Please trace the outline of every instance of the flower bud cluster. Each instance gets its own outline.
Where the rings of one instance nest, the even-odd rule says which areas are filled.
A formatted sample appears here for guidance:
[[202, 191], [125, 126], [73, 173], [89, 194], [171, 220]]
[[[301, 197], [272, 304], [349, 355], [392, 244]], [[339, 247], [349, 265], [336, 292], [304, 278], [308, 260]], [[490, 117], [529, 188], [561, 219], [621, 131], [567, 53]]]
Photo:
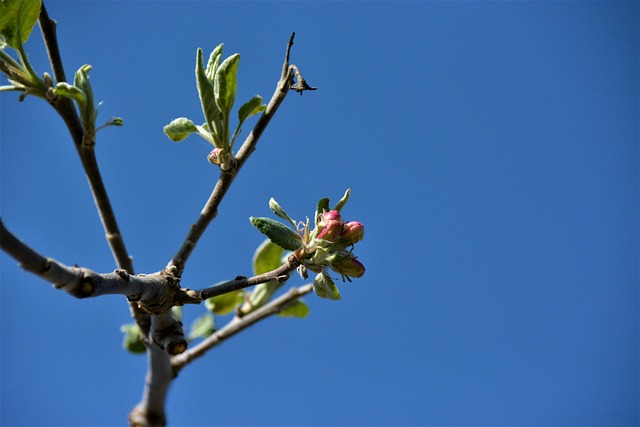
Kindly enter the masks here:
[[327, 267], [340, 274], [344, 280], [350, 281], [350, 277], [359, 278], [365, 273], [365, 267], [352, 252], [353, 246], [364, 238], [364, 225], [357, 221], [344, 222], [340, 214], [336, 209], [320, 213], [316, 219], [316, 228], [309, 233], [309, 244], [302, 254], [302, 263], [310, 270], [319, 273]]

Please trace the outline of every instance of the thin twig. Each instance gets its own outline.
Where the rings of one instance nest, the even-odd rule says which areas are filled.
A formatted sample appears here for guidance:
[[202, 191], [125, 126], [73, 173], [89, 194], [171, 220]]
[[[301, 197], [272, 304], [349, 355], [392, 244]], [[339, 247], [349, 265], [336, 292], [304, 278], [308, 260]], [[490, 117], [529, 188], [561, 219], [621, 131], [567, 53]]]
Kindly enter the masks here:
[[[94, 151], [82, 149], [83, 133], [82, 125], [73, 103], [68, 97], [58, 97], [51, 103], [67, 126], [85, 171], [98, 212], [106, 234], [106, 238], [118, 267], [134, 275], [134, 270], [132, 260], [128, 253], [101, 177]], [[56, 82], [66, 82], [66, 77], [57, 39], [55, 20], [50, 18], [43, 2], [42, 4], [39, 19], [39, 23], [49, 59]], [[144, 336], [149, 335], [150, 321], [149, 316], [139, 310], [136, 304], [130, 303], [131, 314]]]
[[255, 149], [260, 137], [286, 96], [291, 86], [293, 74], [288, 62], [291, 47], [293, 43], [293, 33], [287, 46], [283, 71], [282, 75], [265, 111], [243, 143], [237, 154], [235, 167], [225, 171], [221, 171], [220, 176], [213, 191], [201, 212], [197, 220], [191, 227], [182, 245], [167, 266], [170, 271], [178, 277], [182, 275], [186, 262], [209, 224], [217, 214], [218, 207], [238, 172]]
[[[68, 128], [81, 161], [90, 186], [95, 203], [106, 234], [106, 238], [111, 249], [118, 268], [126, 270], [130, 273], [134, 273], [131, 259], [128, 254], [123, 240], [105, 187], [101, 177], [94, 150], [83, 146], [83, 128], [72, 101], [68, 98], [58, 97], [51, 103], [64, 121]], [[42, 34], [56, 82], [62, 82], [66, 80], [55, 29], [55, 21], [50, 19], [43, 3], [39, 19]]]
[[67, 82], [57, 41], [56, 30], [56, 22], [49, 18], [45, 5], [42, 2], [39, 20], [41, 30], [52, 69], [56, 82]]
[[238, 333], [259, 321], [279, 312], [293, 303], [303, 296], [311, 292], [313, 288], [313, 284], [308, 284], [297, 288], [292, 288], [285, 294], [250, 313], [242, 317], [236, 317], [221, 329], [217, 331], [192, 348], [182, 353], [171, 358], [171, 363], [176, 373], [192, 361], [204, 355], [208, 351], [230, 337]]
[[203, 300], [216, 296], [224, 294], [260, 284], [268, 282], [283, 282], [289, 278], [289, 273], [296, 269], [299, 264], [296, 258], [292, 256], [286, 263], [274, 270], [263, 274], [254, 276], [250, 278], [242, 277], [204, 289], [199, 292], [200, 298]]

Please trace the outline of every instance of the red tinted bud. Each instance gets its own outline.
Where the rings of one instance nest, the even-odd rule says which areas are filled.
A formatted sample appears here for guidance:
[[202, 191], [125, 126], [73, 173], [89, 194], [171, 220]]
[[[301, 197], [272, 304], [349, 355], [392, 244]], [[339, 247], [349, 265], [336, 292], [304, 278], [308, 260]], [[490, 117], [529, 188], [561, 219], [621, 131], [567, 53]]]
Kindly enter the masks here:
[[334, 210], [323, 213], [321, 220], [318, 225], [320, 231], [316, 238], [320, 239], [327, 240], [332, 242], [336, 240], [342, 231], [343, 222], [339, 212]]
[[353, 245], [360, 241], [364, 238], [364, 226], [362, 223], [355, 221], [351, 221], [343, 224], [342, 232], [340, 236], [338, 241], [341, 246], [345, 247]]
[[208, 157], [208, 161], [213, 164], [220, 165], [222, 161], [222, 157], [223, 151], [221, 148], [215, 148], [209, 153]]

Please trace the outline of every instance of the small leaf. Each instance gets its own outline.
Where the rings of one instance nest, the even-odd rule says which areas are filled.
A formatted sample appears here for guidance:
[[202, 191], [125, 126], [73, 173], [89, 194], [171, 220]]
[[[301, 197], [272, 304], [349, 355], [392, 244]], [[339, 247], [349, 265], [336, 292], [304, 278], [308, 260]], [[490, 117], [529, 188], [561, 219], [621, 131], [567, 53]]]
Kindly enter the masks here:
[[259, 275], [274, 270], [282, 265], [281, 259], [284, 251], [281, 247], [275, 244], [268, 239], [266, 239], [255, 251], [253, 259], [253, 270], [255, 275]]
[[327, 298], [333, 300], [338, 300], [341, 298], [340, 293], [335, 284], [331, 278], [326, 272], [322, 271], [322, 272], [318, 274], [314, 280], [313, 285], [314, 292], [321, 298]]
[[320, 217], [324, 212], [328, 212], [330, 210], [329, 207], [329, 198], [323, 198], [318, 201], [315, 213], [315, 217], [314, 222], [317, 227], [318, 223]]
[[190, 120], [186, 118], [182, 117], [173, 120], [167, 125], [163, 128], [163, 132], [168, 136], [168, 138], [175, 142], [179, 142], [183, 140], [193, 133], [198, 131], [197, 126]]
[[104, 126], [123, 126], [123, 119], [120, 117], [111, 117], [105, 124]]
[[277, 316], [286, 317], [290, 317], [303, 318], [307, 317], [310, 311], [309, 307], [301, 300], [297, 300], [296, 302], [280, 311]]
[[135, 354], [141, 354], [146, 353], [146, 348], [140, 339], [140, 332], [138, 326], [134, 323], [130, 324], [125, 324], [121, 326], [120, 330], [124, 333], [123, 344], [123, 348], [128, 351]]
[[222, 54], [224, 44], [222, 43], [216, 46], [210, 55], [209, 58], [206, 69], [206, 75], [209, 80], [213, 85], [214, 81], [214, 77], [219, 65]]
[[347, 189], [344, 195], [340, 201], [334, 206], [333, 210], [340, 212], [348, 200], [350, 195], [350, 189]]
[[4, 0], [0, 2], [0, 33], [4, 38], [4, 42], [17, 49], [27, 41], [39, 17], [41, 6], [41, 0]]
[[196, 74], [196, 79], [197, 87], [204, 115], [210, 131], [213, 133], [217, 148], [226, 148], [218, 145], [222, 144], [220, 137], [221, 137], [222, 124], [220, 120], [221, 113], [215, 101], [214, 86], [208, 78], [204, 69], [202, 54], [200, 47], [197, 51]]
[[257, 217], [250, 217], [251, 224], [268, 237], [274, 243], [284, 249], [293, 251], [296, 250], [302, 246], [301, 238], [295, 231], [279, 222], [269, 218]]
[[218, 107], [224, 115], [228, 117], [235, 100], [237, 84], [237, 77], [236, 77], [240, 55], [238, 54], [234, 54], [223, 61], [220, 65], [215, 75], [215, 85], [214, 83], [215, 99]]
[[226, 315], [233, 312], [236, 308], [244, 302], [244, 291], [240, 290], [238, 291], [224, 294], [210, 298], [205, 301], [205, 305], [208, 310], [218, 315]]
[[196, 318], [190, 325], [190, 330], [189, 334], [187, 338], [190, 341], [200, 338], [205, 338], [212, 334], [215, 330], [215, 323], [213, 315], [209, 313], [204, 313]]
[[266, 106], [263, 101], [260, 95], [256, 95], [240, 107], [238, 111], [239, 126], [248, 118], [265, 110]]
[[287, 221], [295, 228], [296, 224], [282, 208], [274, 198], [269, 199], [269, 206], [272, 211], [279, 217]]
[[61, 82], [56, 84], [55, 91], [56, 95], [70, 98], [76, 101], [78, 105], [82, 105], [86, 102], [86, 98], [83, 91], [75, 86], [69, 84], [65, 82]]

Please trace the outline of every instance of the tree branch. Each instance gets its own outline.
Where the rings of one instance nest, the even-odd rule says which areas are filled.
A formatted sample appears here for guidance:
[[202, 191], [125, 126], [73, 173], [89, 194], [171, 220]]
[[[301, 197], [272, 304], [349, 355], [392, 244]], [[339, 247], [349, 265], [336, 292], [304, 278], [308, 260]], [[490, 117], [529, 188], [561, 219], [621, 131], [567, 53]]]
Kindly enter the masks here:
[[162, 426], [166, 426], [166, 416], [164, 408], [169, 387], [175, 375], [171, 365], [169, 356], [160, 346], [152, 344], [147, 346], [148, 364], [148, 368], [142, 400], [133, 408], [128, 417], [130, 425], [135, 427]]
[[[70, 133], [83, 167], [104, 229], [106, 234], [106, 238], [118, 267], [134, 275], [134, 270], [132, 260], [128, 253], [122, 237], [101, 176], [93, 148], [87, 149], [82, 147], [83, 129], [72, 100], [65, 97], [56, 97], [51, 104], [64, 121]], [[59, 82], [67, 82], [57, 39], [55, 20], [50, 18], [43, 1], [41, 8], [39, 19], [41, 31], [55, 80]], [[144, 337], [148, 335], [151, 322], [147, 314], [141, 312], [136, 304], [130, 302], [130, 312]]]
[[214, 333], [192, 348], [178, 355], [172, 357], [171, 362], [176, 374], [189, 363], [198, 358], [203, 356], [208, 351], [230, 337], [238, 333], [259, 321], [279, 312], [293, 303], [303, 296], [311, 292], [313, 288], [313, 284], [308, 284], [297, 288], [292, 288], [285, 294], [250, 313], [242, 317], [236, 317], [230, 322], [222, 328]]
[[[132, 261], [128, 254], [123, 240], [106, 190], [104, 186], [94, 152], [93, 145], [82, 144], [84, 133], [82, 125], [72, 101], [68, 98], [59, 96], [52, 100], [51, 104], [61, 117], [67, 126], [83, 166], [101, 220], [106, 234], [106, 238], [112, 252], [118, 268], [126, 270], [133, 275], [133, 268]], [[67, 81], [60, 54], [55, 28], [56, 23], [49, 17], [43, 2], [39, 19], [41, 30], [55, 79], [58, 83]]]
[[295, 72], [293, 66], [289, 65], [290, 50], [293, 44], [294, 32], [288, 43], [281, 77], [265, 111], [259, 119], [239, 150], [235, 159], [235, 166], [226, 171], [221, 171], [220, 176], [214, 189], [196, 221], [191, 227], [183, 243], [166, 268], [178, 277], [182, 275], [186, 262], [209, 224], [217, 214], [218, 207], [238, 172], [255, 149], [259, 139], [289, 91], [292, 87], [293, 79]]
[[179, 292], [177, 279], [164, 271], [146, 275], [131, 275], [124, 270], [119, 269], [112, 273], [100, 274], [86, 268], [74, 266], [70, 267], [52, 259], [43, 256], [21, 241], [5, 227], [4, 222], [0, 219], [0, 247], [20, 264], [27, 271], [32, 273], [53, 284], [57, 289], [61, 289], [78, 298], [95, 297], [105, 295], [124, 295], [131, 301], [136, 302], [139, 307], [148, 313], [157, 314], [167, 312], [176, 302], [176, 296]]
[[203, 300], [216, 296], [232, 292], [249, 287], [268, 282], [285, 282], [289, 277], [289, 273], [296, 269], [299, 264], [299, 262], [296, 257], [291, 255], [285, 264], [269, 272], [249, 278], [243, 277], [239, 277], [233, 280], [199, 291], [200, 298]]

